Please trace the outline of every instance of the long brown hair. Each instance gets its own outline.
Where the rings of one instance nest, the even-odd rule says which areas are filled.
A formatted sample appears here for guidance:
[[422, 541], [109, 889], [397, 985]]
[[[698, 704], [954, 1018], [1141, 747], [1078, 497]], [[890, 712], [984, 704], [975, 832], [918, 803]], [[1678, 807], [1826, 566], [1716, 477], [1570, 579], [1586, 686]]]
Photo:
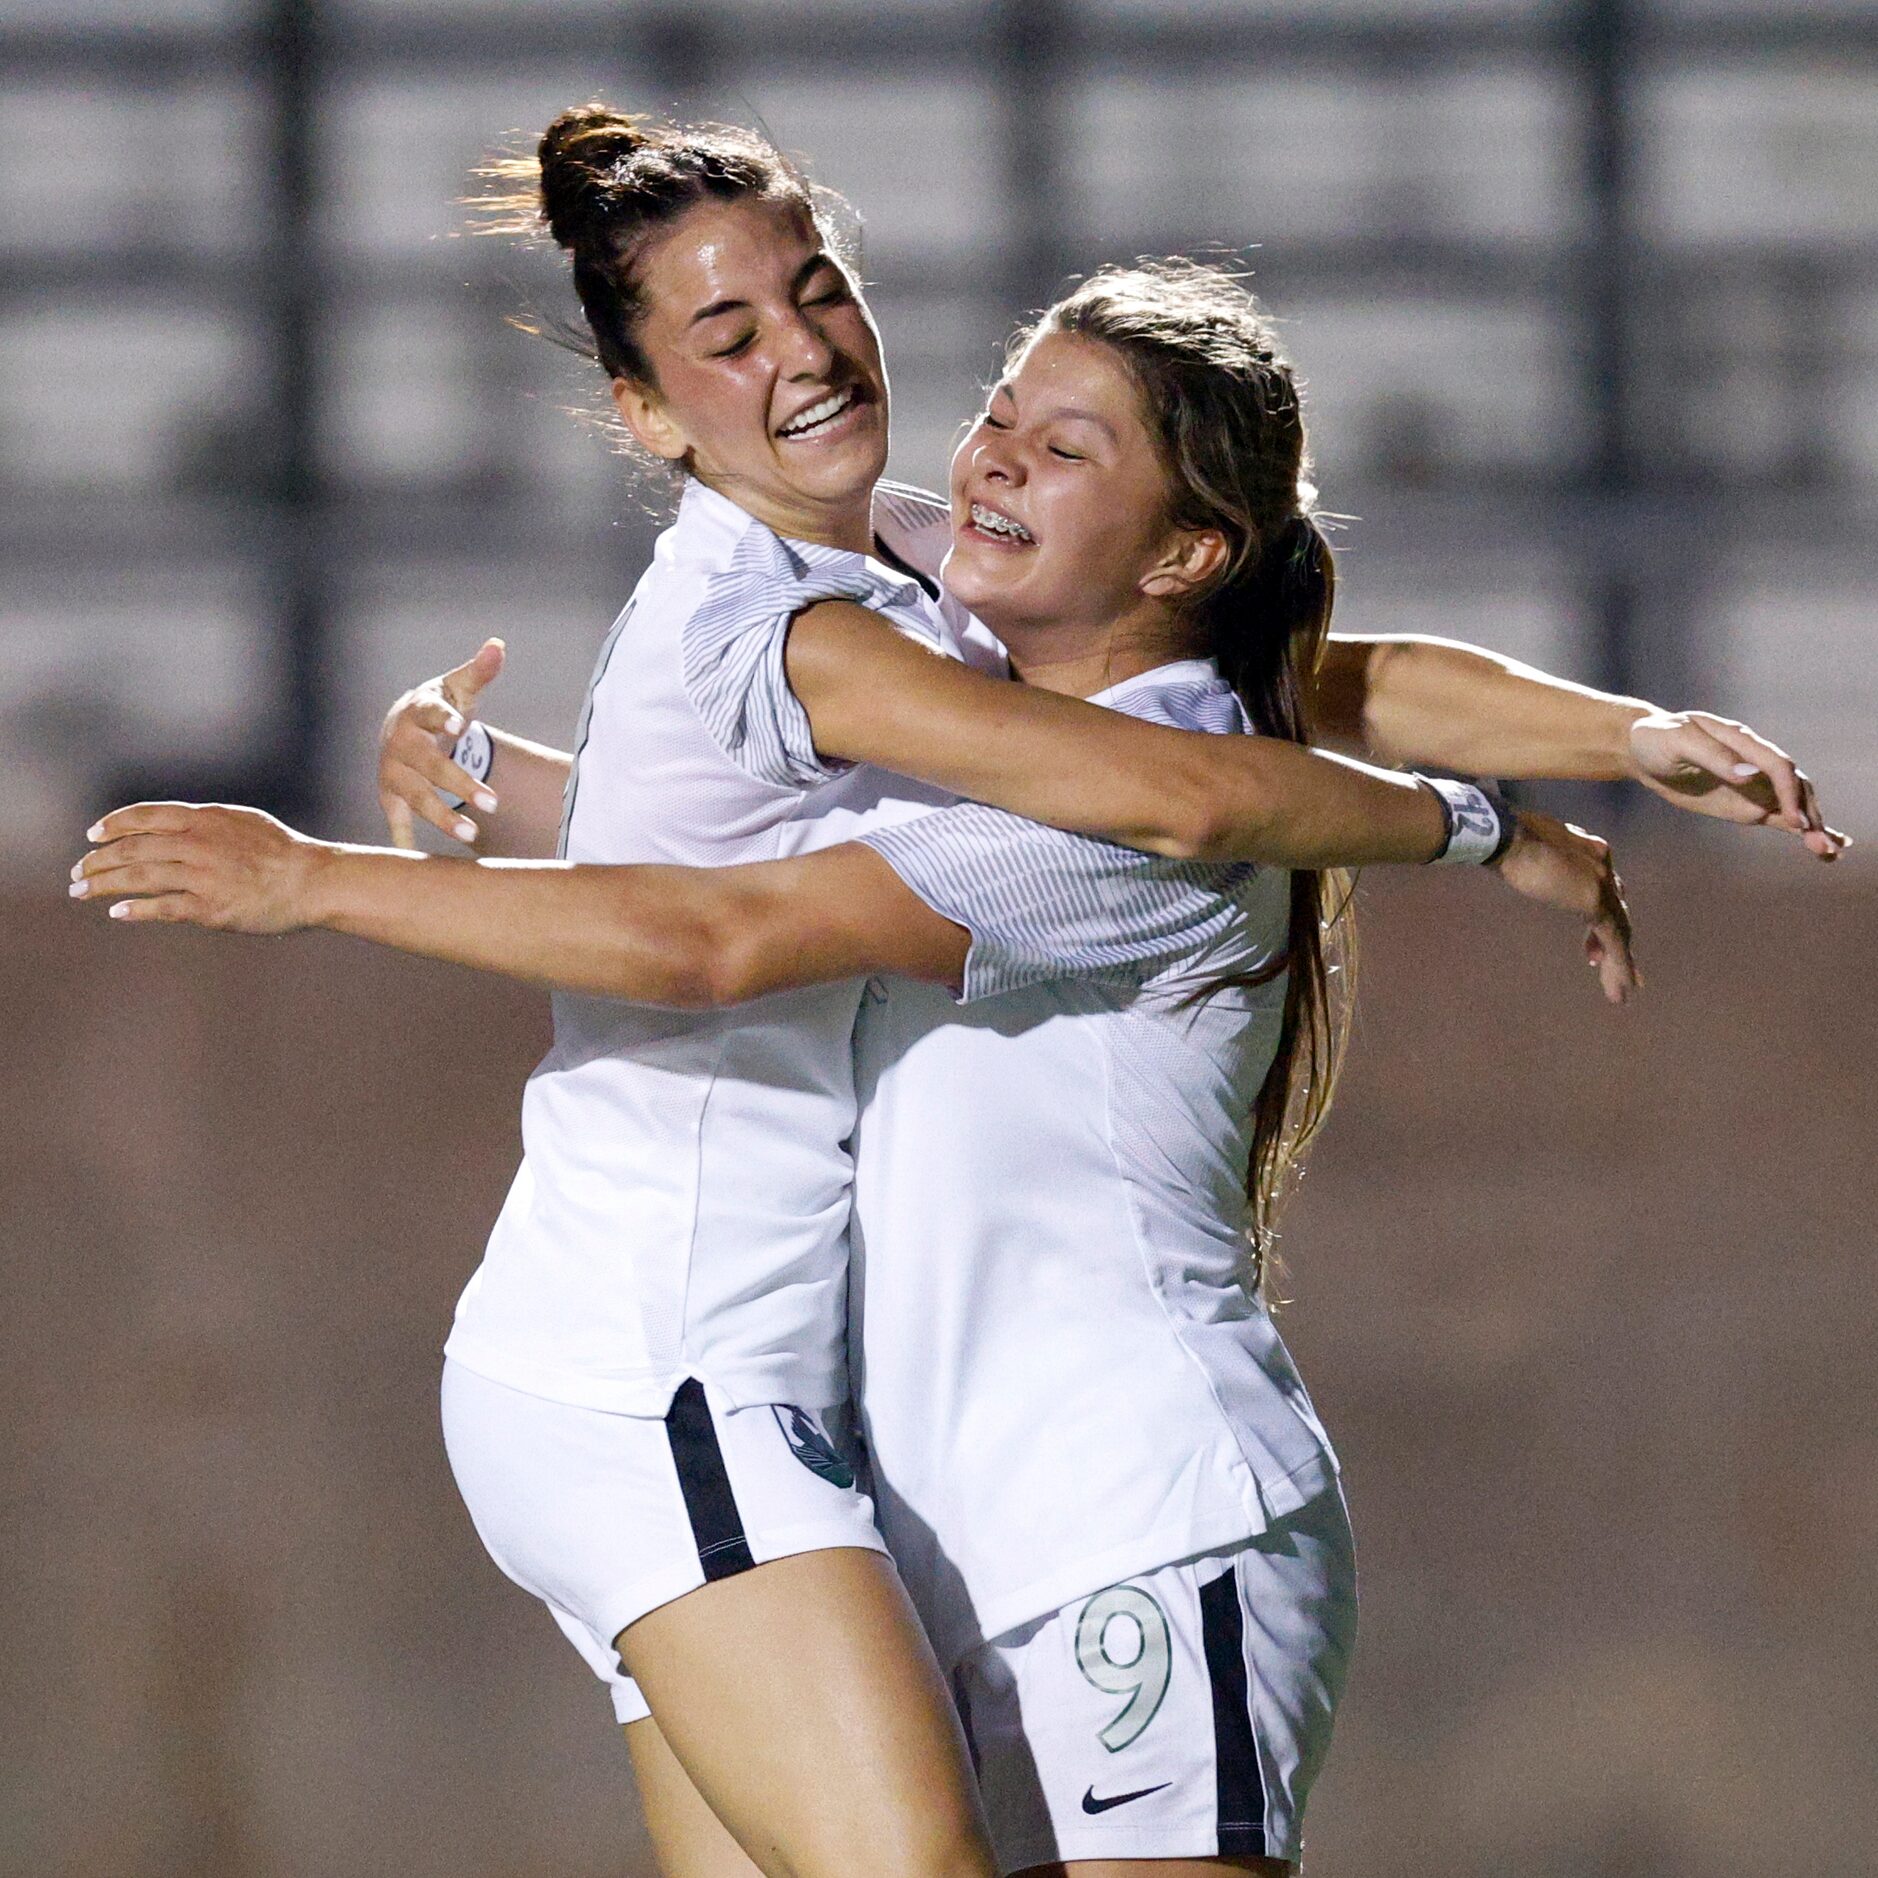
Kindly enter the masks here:
[[[1233, 276], [1217, 268], [1180, 260], [1099, 271], [1048, 310], [1020, 343], [1046, 331], [1077, 335], [1111, 347], [1130, 373], [1167, 472], [1170, 522], [1179, 528], [1219, 530], [1229, 549], [1223, 567], [1186, 604], [1195, 642], [1238, 693], [1258, 733], [1308, 744], [1311, 685], [1329, 629], [1335, 586], [1334, 556], [1316, 518], [1298, 381], [1257, 301]], [[1349, 1030], [1355, 936], [1347, 876], [1293, 869], [1286, 950], [1251, 983], [1287, 975], [1279, 1046], [1256, 1099], [1246, 1188], [1253, 1283], [1265, 1284], [1277, 1216], [1309, 1142], [1327, 1115]]]

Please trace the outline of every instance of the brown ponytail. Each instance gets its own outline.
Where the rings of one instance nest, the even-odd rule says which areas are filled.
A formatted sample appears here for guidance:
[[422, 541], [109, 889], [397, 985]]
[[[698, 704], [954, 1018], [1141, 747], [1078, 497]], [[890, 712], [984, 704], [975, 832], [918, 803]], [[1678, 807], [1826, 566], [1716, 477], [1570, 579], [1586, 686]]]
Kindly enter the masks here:
[[[1169, 260], [1098, 272], [1042, 316], [1034, 331], [1078, 334], [1112, 347], [1132, 375], [1168, 473], [1173, 525], [1220, 530], [1229, 545], [1225, 566], [1188, 604], [1195, 639], [1239, 695], [1258, 733], [1308, 744], [1311, 685], [1329, 629], [1335, 589], [1334, 556], [1315, 518], [1298, 384], [1257, 301], [1228, 274], [1199, 264]], [[1251, 983], [1287, 976], [1279, 1047], [1256, 1100], [1247, 1184], [1252, 1282], [1265, 1284], [1277, 1216], [1308, 1144], [1328, 1112], [1349, 1026], [1355, 941], [1347, 880], [1341, 874], [1292, 870], [1286, 950]]]
[[645, 305], [637, 266], [652, 239], [702, 202], [755, 199], [797, 208], [812, 223], [830, 192], [820, 191], [766, 139], [740, 128], [721, 124], [680, 125], [591, 103], [565, 110], [546, 128], [533, 155], [498, 157], [477, 172], [491, 187], [472, 204], [481, 213], [483, 232], [528, 235], [544, 232], [571, 257], [573, 283], [586, 319], [587, 336], [552, 333], [594, 359], [610, 376], [656, 387], [656, 375], [638, 340]]

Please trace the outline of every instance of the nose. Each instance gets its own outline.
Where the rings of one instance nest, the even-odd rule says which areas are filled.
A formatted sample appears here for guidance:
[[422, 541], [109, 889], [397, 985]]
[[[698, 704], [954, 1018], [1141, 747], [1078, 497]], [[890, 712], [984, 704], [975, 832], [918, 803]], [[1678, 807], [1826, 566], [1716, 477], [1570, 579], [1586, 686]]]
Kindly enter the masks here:
[[977, 444], [972, 453], [973, 467], [989, 482], [1012, 486], [1020, 485], [1024, 478], [1021, 453], [1012, 446], [1010, 435], [981, 425]]
[[821, 380], [829, 377], [837, 356], [835, 349], [813, 323], [796, 310], [780, 339], [780, 361], [784, 374], [791, 379]]

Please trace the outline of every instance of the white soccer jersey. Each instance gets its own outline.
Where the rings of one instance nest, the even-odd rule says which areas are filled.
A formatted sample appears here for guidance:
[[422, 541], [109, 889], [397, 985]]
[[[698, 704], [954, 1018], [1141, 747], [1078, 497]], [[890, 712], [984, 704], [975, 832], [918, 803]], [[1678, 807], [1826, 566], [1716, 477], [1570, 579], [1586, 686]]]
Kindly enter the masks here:
[[[556, 995], [554, 1046], [530, 1078], [523, 1101], [524, 1158], [477, 1273], [461, 1298], [447, 1353], [464, 1366], [516, 1389], [594, 1408], [661, 1416], [687, 1375], [711, 1384], [728, 1405], [784, 1401], [817, 1410], [845, 1398], [844, 1295], [853, 1098], [851, 1036], [859, 983], [775, 996], [727, 1013], [678, 1013], [601, 998]], [[770, 859], [797, 847], [838, 769], [816, 757], [805, 715], [783, 678], [788, 621], [818, 597], [860, 599], [921, 640], [957, 656], [956, 630], [914, 579], [866, 556], [784, 540], [722, 496], [694, 482], [603, 648], [581, 718], [560, 847], [575, 862], [717, 865]], [[943, 508], [904, 492], [885, 492], [881, 520], [903, 534], [943, 526]]]
[[[963, 803], [866, 837], [925, 901], [973, 933], [963, 1005], [938, 988], [892, 979], [871, 984], [859, 1018], [853, 1341], [882, 1529], [947, 1665], [977, 1645], [1113, 1582], [1257, 1534], [1331, 1485], [1335, 1456], [1269, 1316], [1240, 1284], [1251, 1109], [1280, 1033], [1284, 980], [1190, 996], [1223, 973], [1248, 973], [1277, 956], [1285, 941], [1289, 878], [1284, 871], [1156, 860]], [[1245, 730], [1240, 703], [1209, 663], [1183, 662], [1132, 679], [1096, 701], [1188, 729]]]

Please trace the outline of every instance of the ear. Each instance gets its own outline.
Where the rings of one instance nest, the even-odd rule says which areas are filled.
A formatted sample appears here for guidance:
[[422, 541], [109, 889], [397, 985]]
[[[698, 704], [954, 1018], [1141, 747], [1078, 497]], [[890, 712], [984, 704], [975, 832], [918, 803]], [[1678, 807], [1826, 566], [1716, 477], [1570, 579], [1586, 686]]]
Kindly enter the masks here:
[[1161, 556], [1138, 581], [1138, 590], [1147, 596], [1176, 602], [1214, 577], [1226, 562], [1228, 551], [1224, 535], [1216, 529], [1174, 531], [1167, 541]]
[[690, 448], [690, 442], [662, 404], [649, 391], [626, 378], [616, 377], [611, 380], [610, 391], [619, 416], [636, 442], [656, 456], [672, 462], [683, 461]]

